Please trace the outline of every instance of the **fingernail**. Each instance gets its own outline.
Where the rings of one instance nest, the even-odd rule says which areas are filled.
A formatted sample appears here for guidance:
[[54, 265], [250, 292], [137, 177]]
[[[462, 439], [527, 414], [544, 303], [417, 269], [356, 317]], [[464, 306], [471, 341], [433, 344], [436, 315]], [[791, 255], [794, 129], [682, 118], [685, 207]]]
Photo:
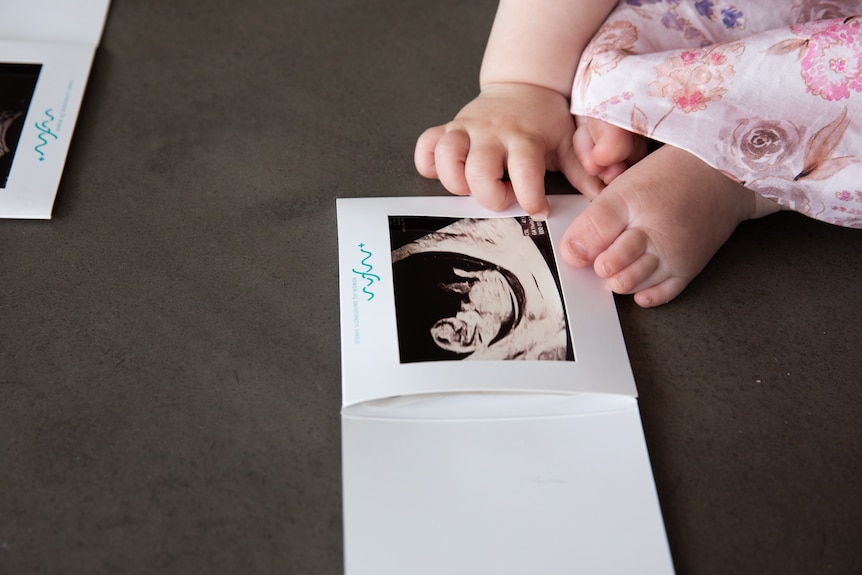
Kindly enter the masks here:
[[[610, 277], [612, 274], [612, 270], [609, 265], [606, 263], [601, 265], [601, 272], [603, 276], [604, 277]], [[621, 281], [618, 277], [617, 280], [618, 284], [621, 284], [622, 279]]]
[[580, 243], [574, 240], [568, 241], [568, 247], [572, 255], [584, 262], [587, 262], [587, 253], [585, 247]]
[[549, 216], [549, 211], [546, 209], [531, 215], [531, 218], [536, 221], [540, 221], [542, 222], [546, 221]]

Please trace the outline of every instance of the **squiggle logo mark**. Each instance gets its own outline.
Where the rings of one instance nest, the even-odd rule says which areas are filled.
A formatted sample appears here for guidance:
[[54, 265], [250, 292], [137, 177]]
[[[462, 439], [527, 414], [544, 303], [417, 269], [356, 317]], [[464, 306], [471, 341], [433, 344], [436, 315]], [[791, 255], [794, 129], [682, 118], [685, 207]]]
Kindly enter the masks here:
[[39, 155], [39, 160], [40, 162], [45, 160], [45, 153], [42, 149], [49, 143], [48, 136], [54, 139], [58, 139], [58, 135], [53, 132], [49, 124], [56, 120], [52, 112], [52, 109], [46, 109], [45, 114], [48, 119], [36, 123], [35, 125], [39, 133], [38, 138], [41, 143], [36, 145], [34, 149]]
[[351, 271], [359, 276], [367, 282], [361, 291], [368, 296], [367, 301], [371, 301], [376, 295], [369, 289], [376, 282], [381, 281], [381, 277], [376, 274], [372, 273], [373, 267], [368, 261], [373, 253], [365, 249], [365, 244], [361, 243], [358, 246], [360, 250], [366, 256], [361, 260], [361, 264], [367, 269], [361, 271], [353, 268]]

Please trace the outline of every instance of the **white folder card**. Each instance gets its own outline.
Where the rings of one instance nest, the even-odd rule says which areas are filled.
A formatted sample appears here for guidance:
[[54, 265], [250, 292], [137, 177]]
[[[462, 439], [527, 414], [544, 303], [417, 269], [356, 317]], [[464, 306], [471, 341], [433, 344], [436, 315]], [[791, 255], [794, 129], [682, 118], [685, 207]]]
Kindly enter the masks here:
[[638, 410], [637, 394], [611, 292], [591, 270], [559, 265], [558, 243], [567, 225], [588, 203], [582, 196], [550, 196], [551, 218], [537, 223], [515, 207], [503, 212], [489, 212], [467, 197], [341, 199], [337, 200], [342, 349], [342, 429], [345, 569], [347, 575], [606, 574], [669, 574], [673, 569]]
[[99, 43], [110, 0], [0, 0], [0, 218], [50, 219], [53, 206], [96, 48]]

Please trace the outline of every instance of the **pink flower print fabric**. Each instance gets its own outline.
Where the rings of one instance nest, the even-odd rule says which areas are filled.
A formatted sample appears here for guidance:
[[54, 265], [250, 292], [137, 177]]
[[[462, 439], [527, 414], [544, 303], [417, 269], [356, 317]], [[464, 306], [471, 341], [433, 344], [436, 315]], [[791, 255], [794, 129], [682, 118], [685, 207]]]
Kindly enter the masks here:
[[821, 220], [848, 227], [862, 227], [862, 0], [822, 2], [803, 0], [740, 0], [732, 3], [718, 0], [622, 0], [584, 52], [572, 91], [572, 113], [598, 118], [656, 140], [688, 150], [733, 179], [788, 208]]
[[802, 37], [804, 45], [799, 50], [802, 54], [801, 66], [803, 79], [809, 92], [830, 101], [848, 99], [851, 92], [862, 92], [862, 28], [858, 19], [846, 20], [830, 20], [828, 24], [797, 26], [790, 28], [795, 33]]
[[727, 91], [727, 86], [735, 75], [734, 60], [740, 55], [745, 47], [739, 42], [725, 45], [714, 45], [707, 48], [685, 50], [680, 53], [669, 56], [655, 66], [656, 78], [649, 86], [649, 95], [665, 98], [673, 106], [668, 113], [676, 109], [688, 113], [705, 110], [709, 102], [720, 100]]

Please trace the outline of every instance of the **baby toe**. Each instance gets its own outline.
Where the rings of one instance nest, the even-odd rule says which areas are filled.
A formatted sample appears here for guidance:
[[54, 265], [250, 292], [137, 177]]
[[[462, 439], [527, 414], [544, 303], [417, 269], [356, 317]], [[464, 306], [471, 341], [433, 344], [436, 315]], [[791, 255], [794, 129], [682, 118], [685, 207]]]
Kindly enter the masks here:
[[668, 303], [681, 293], [691, 280], [679, 276], [675, 276], [666, 279], [652, 286], [636, 291], [634, 297], [634, 301], [640, 306], [645, 308], [654, 307]]
[[563, 258], [571, 265], [582, 267], [593, 264], [598, 256], [607, 250], [620, 236], [629, 224], [627, 207], [625, 203], [614, 190], [607, 188], [570, 224], [563, 236]]
[[630, 264], [618, 272], [608, 277], [607, 282], [612, 291], [616, 293], [623, 294], [634, 293], [643, 287], [645, 283], [649, 282], [659, 268], [660, 261], [656, 256], [650, 253], [644, 253]]
[[648, 237], [641, 229], [625, 229], [619, 236], [608, 248], [596, 258], [594, 266], [597, 273], [600, 277], [608, 278], [618, 273], [629, 266], [646, 253], [648, 245]]

